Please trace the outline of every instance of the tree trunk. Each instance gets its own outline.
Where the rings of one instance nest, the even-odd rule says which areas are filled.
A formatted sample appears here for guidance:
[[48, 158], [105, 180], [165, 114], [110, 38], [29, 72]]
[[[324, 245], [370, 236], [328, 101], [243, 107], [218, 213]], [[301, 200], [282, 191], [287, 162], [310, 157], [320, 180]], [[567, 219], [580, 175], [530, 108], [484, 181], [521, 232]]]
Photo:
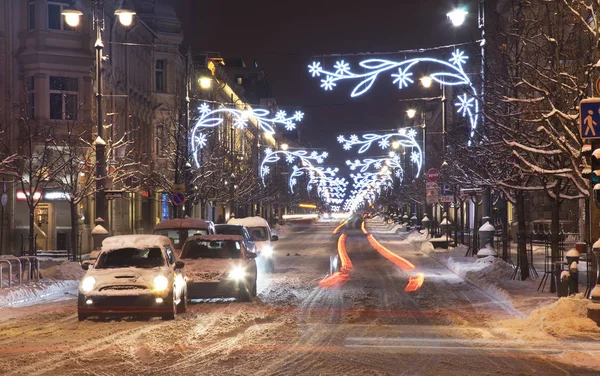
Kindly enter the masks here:
[[68, 257], [71, 256], [71, 260], [76, 261], [77, 259], [77, 252], [76, 254], [77, 246], [77, 237], [79, 230], [79, 220], [77, 212], [77, 204], [73, 202], [70, 202], [70, 217], [71, 225], [70, 246], [70, 250], [72, 250], [72, 256], [68, 252]]
[[35, 216], [34, 214], [35, 208], [30, 206], [29, 209], [30, 209], [29, 214], [29, 237], [28, 241], [29, 245], [28, 255], [36, 255], [35, 248], [36, 247], [35, 242], [34, 236], [35, 234], [34, 224]]
[[557, 179], [556, 187], [555, 185], [554, 189], [554, 193], [555, 197], [553, 201], [552, 209], [551, 230], [551, 258], [552, 266], [551, 264], [552, 276], [551, 281], [550, 292], [552, 293], [556, 292], [556, 286], [555, 281], [554, 274], [557, 269], [556, 261], [560, 261], [559, 253], [560, 231], [560, 200], [561, 180]]
[[517, 254], [518, 262], [520, 266], [521, 278], [522, 281], [529, 279], [529, 264], [527, 256], [526, 243], [526, 236], [527, 232], [526, 228], [525, 207], [524, 191], [517, 191], [517, 200], [516, 204], [517, 212], [518, 234], [517, 239], [518, 243], [517, 248]]

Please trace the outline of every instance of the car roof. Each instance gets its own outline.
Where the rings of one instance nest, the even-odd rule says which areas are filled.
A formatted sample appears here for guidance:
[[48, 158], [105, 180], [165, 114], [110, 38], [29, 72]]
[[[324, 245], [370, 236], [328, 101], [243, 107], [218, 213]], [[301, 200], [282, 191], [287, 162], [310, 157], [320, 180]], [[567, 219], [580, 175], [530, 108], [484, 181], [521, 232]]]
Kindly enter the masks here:
[[219, 228], [223, 229], [228, 228], [232, 228], [240, 229], [245, 227], [244, 225], [238, 224], [216, 224], [215, 227], [215, 229], [219, 229]]
[[229, 224], [233, 224], [244, 225], [248, 227], [269, 227], [268, 223], [265, 219], [261, 217], [255, 216], [256, 217], [234, 218], [230, 219], [228, 223]]
[[144, 248], [153, 246], [170, 245], [171, 241], [167, 236], [146, 234], [135, 234], [133, 235], [118, 235], [109, 237], [103, 240], [101, 251], [108, 251], [123, 248]]
[[196, 236], [187, 237], [186, 242], [193, 240], [215, 241], [243, 241], [243, 237], [239, 235], [194, 235]]
[[159, 223], [155, 226], [154, 230], [168, 229], [189, 228], [208, 229], [212, 223], [212, 222], [197, 218], [187, 218], [181, 219], [175, 218], [177, 219], [171, 219], [165, 220]]

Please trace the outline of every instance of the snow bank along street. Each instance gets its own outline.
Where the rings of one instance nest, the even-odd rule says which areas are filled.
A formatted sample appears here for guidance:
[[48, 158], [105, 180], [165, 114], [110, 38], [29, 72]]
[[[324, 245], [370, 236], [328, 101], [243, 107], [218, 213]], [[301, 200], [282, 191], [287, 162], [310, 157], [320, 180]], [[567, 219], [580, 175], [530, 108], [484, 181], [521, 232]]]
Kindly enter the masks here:
[[[507, 268], [497, 261], [476, 262], [462, 258], [464, 250], [446, 251], [434, 250], [422, 235], [393, 231], [376, 223], [367, 223], [364, 230], [346, 225], [335, 234], [336, 222], [303, 226], [285, 226], [278, 230], [282, 239], [274, 245], [275, 272], [258, 274], [258, 297], [250, 303], [216, 299], [190, 302], [187, 311], [171, 322], [158, 319], [123, 318], [91, 319], [79, 323], [76, 312], [76, 281], [84, 273], [70, 263], [41, 270], [48, 279], [32, 287], [0, 290], [0, 375], [156, 375], [171, 374], [194, 375], [234, 374], [245, 375], [466, 375], [534, 375], [598, 375], [600, 367], [594, 360], [600, 358], [600, 330], [586, 321], [580, 297], [553, 299], [547, 293], [540, 296], [532, 295], [531, 290], [506, 279]], [[328, 278], [332, 254], [343, 260], [334, 281], [319, 283]], [[41, 297], [54, 289], [57, 293]]]

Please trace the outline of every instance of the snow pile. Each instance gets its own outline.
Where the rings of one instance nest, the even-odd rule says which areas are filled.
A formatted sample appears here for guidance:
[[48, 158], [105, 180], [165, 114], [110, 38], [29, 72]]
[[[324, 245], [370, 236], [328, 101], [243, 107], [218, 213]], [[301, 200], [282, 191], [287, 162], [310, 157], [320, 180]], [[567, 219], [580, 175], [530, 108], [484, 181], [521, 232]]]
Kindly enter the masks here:
[[275, 224], [272, 229], [272, 232], [277, 235], [278, 235], [279, 239], [283, 239], [287, 238], [292, 231], [292, 229], [293, 225], [287, 224], [283, 225], [277, 224]]
[[479, 288], [499, 301], [509, 309], [514, 310], [514, 306], [512, 296], [503, 288], [499, 284], [504, 281], [509, 280], [514, 269], [507, 263], [502, 260], [491, 256], [478, 259], [471, 257], [463, 257], [466, 253], [467, 248], [462, 245], [451, 250], [441, 249], [434, 249], [430, 242], [425, 242], [421, 244], [421, 251], [422, 251], [446, 266], [450, 270], [464, 279], [469, 281]]
[[23, 305], [27, 303], [30, 303], [52, 295], [75, 293], [80, 282], [73, 280], [65, 280], [61, 281], [57, 280], [41, 280], [43, 281], [29, 283], [23, 285], [0, 290], [0, 308], [11, 306]]
[[590, 300], [584, 298], [584, 294], [578, 294], [573, 296], [561, 298], [553, 304], [536, 309], [527, 318], [521, 319], [515, 319], [500, 321], [496, 330], [502, 333], [516, 335], [528, 339], [540, 339], [549, 335], [563, 339], [575, 337], [586, 337], [595, 340], [600, 340], [600, 327], [593, 321], [587, 318], [587, 308]]
[[429, 236], [429, 232], [426, 229], [421, 231], [413, 231], [408, 235], [407, 239], [410, 243], [417, 244], [421, 244], [427, 240]]
[[52, 266], [46, 269], [41, 270], [40, 275], [41, 278], [48, 278], [60, 280], [78, 280], [82, 279], [85, 273], [81, 266], [78, 262], [69, 261], [65, 261], [58, 265]]

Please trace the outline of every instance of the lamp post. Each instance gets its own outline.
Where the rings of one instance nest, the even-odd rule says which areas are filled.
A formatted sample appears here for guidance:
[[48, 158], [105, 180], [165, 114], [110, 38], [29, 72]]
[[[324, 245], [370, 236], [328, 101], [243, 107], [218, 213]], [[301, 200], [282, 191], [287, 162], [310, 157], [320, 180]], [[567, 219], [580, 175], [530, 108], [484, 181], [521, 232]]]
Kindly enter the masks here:
[[[94, 229], [95, 235], [100, 235], [94, 238], [94, 249], [100, 248], [102, 239], [109, 234], [104, 225], [106, 218], [106, 200], [105, 195], [106, 173], [106, 160], [105, 151], [106, 147], [104, 127], [104, 117], [102, 83], [102, 52], [103, 48], [102, 33], [104, 29], [104, 0], [93, 0], [92, 4], [93, 12], [93, 27], [96, 32], [96, 41], [94, 47], [96, 51], [96, 78], [97, 90], [96, 94], [97, 110], [97, 138], [94, 143], [96, 155], [96, 169], [95, 173], [96, 183], [95, 202], [96, 228]], [[78, 27], [83, 12], [72, 8], [67, 8], [61, 13], [65, 18], [65, 22], [72, 27]], [[133, 20], [134, 11], [123, 8], [115, 10], [115, 14], [123, 26], [130, 26]]]

